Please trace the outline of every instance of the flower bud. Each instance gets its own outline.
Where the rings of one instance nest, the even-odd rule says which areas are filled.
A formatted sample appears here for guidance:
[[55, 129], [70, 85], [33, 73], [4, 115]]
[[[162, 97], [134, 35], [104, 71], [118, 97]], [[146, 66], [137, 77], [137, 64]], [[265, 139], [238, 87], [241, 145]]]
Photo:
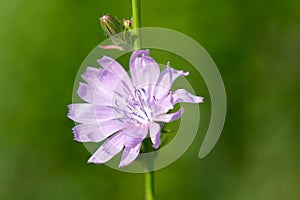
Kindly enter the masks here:
[[100, 24], [105, 34], [109, 37], [110, 37], [116, 34], [123, 32], [125, 29], [124, 25], [120, 22], [117, 18], [110, 15], [105, 15], [100, 18]]
[[132, 28], [132, 21], [127, 19], [124, 19], [123, 22], [123, 24], [126, 30], [128, 30]]

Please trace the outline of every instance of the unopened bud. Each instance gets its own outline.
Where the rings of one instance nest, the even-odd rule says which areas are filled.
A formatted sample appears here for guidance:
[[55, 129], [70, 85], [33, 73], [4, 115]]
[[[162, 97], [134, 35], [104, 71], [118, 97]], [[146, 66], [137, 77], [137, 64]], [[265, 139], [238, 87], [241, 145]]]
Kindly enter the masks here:
[[110, 37], [116, 34], [123, 32], [125, 29], [124, 25], [120, 22], [117, 18], [110, 15], [105, 15], [100, 18], [100, 23], [103, 30], [105, 34], [109, 37]]
[[127, 19], [125, 19], [124, 21], [123, 19], [123, 24], [126, 30], [128, 30], [132, 28], [132, 21]]

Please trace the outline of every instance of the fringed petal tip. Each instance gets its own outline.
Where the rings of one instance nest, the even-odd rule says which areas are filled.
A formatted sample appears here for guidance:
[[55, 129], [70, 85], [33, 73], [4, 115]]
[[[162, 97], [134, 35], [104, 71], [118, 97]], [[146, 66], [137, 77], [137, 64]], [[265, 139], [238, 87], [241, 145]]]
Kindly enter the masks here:
[[158, 143], [152, 145], [152, 146], [154, 149], [158, 149], [160, 146], [160, 142]]
[[78, 96], [85, 101], [91, 103], [94, 101], [94, 97], [96, 88], [95, 86], [91, 86], [91, 85], [80, 82], [79, 85], [79, 87], [77, 91]]
[[105, 69], [106, 68], [112, 63], [115, 61], [113, 59], [109, 57], [104, 55], [105, 56], [103, 56], [99, 59], [97, 59], [97, 63]]
[[87, 142], [82, 138], [80, 136], [80, 130], [77, 129], [77, 126], [76, 126], [72, 128], [73, 136], [73, 140], [79, 142]]
[[72, 108], [72, 104], [69, 104], [67, 107], [68, 111], [67, 112], [67, 117], [70, 119], [74, 121], [72, 117], [73, 117], [72, 114], [71, 110]]
[[128, 75], [124, 68], [123, 69], [122, 65], [112, 58], [104, 55], [103, 57], [97, 60], [97, 62], [101, 67], [102, 65], [103, 70], [101, 74], [101, 77], [99, 77], [101, 84], [105, 84], [105, 79], [102, 79], [102, 75], [104, 76], [109, 72], [118, 82], [122, 80], [128, 82], [130, 82], [129, 76]]
[[133, 52], [130, 58], [131, 62], [132, 61], [138, 57], [150, 56], [149, 55], [150, 53], [149, 49], [145, 49], [147, 50], [137, 50]]
[[122, 167], [130, 165], [138, 156], [140, 151], [141, 145], [142, 143], [141, 142], [139, 143], [133, 147], [125, 147], [123, 151], [122, 157], [119, 165], [119, 168]]
[[203, 103], [204, 101], [204, 97], [196, 96], [197, 98], [197, 103]]
[[74, 135], [74, 138], [72, 138], [76, 141], [79, 141], [80, 140], [79, 137], [78, 131], [76, 130], [76, 126], [72, 128], [72, 131]]
[[124, 163], [120, 162], [120, 165], [119, 163], [118, 168], [126, 167], [126, 166], [130, 165], [133, 161], [130, 163]]
[[[75, 121], [73, 111], [73, 104], [71, 104], [67, 106], [68, 108], [68, 110], [67, 117], [72, 120]], [[79, 135], [77, 129], [76, 131], [76, 126], [72, 128], [73, 135], [74, 137], [72, 138], [76, 141], [79, 141], [80, 143], [79, 139]]]
[[157, 116], [153, 116], [153, 119], [158, 122], [171, 122], [176, 120], [180, 118], [184, 112], [184, 108], [182, 106], [177, 112], [173, 113], [166, 114], [162, 114]]
[[66, 107], [68, 108], [67, 117], [73, 121], [75, 121], [73, 122], [77, 121], [75, 115], [75, 110], [74, 112], [75, 107], [74, 109], [74, 104], [70, 104]]
[[152, 95], [151, 94], [154, 89], [155, 88], [151, 88], [156, 84], [160, 74], [160, 71], [159, 66], [155, 60], [149, 56], [149, 50], [137, 50], [131, 55], [129, 64], [130, 66], [130, 72], [133, 83], [136, 88], [143, 88], [147, 90], [149, 89], [149, 95]]
[[187, 91], [188, 90], [183, 89], [179, 89], [177, 90], [172, 92], [173, 99], [172, 104], [174, 105], [178, 103], [184, 102], [189, 103], [202, 103], [204, 98], [199, 96], [196, 96]]
[[134, 161], [128, 162], [129, 161], [126, 162], [122, 160], [121, 160], [118, 166], [118, 168], [119, 168], [125, 167], [129, 165]]
[[95, 164], [99, 165], [104, 164], [104, 162], [100, 162], [96, 160], [96, 159], [91, 157], [87, 162], [89, 164]]
[[177, 70], [171, 67], [170, 62], [169, 60], [167, 63], [167, 67], [166, 67], [169, 71], [170, 74], [174, 74], [176, 76], [175, 80], [178, 76], [188, 76], [189, 74], [188, 70], [187, 72], [185, 72], [182, 70]]
[[98, 78], [101, 73], [101, 70], [103, 69], [99, 68], [91, 67], [87, 67], [85, 71], [81, 76], [86, 82], [87, 83], [90, 85], [96, 85], [98, 81]]
[[161, 143], [161, 127], [159, 123], [158, 123], [152, 122], [154, 123], [151, 123], [149, 127], [150, 137], [153, 145], [151, 146], [155, 149], [158, 149]]
[[124, 69], [117, 61], [112, 58], [108, 56], [104, 56], [106, 55], [102, 56], [102, 58], [98, 59], [97, 62], [99, 65], [103, 67], [103, 69], [111, 68], [114, 67], [112, 68], [117, 68], [119, 70], [124, 70]]

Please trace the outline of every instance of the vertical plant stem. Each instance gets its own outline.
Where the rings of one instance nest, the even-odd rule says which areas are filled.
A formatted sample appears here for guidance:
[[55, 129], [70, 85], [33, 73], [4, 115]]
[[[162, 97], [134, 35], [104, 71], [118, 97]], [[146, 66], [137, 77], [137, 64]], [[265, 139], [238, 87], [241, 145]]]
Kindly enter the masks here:
[[141, 48], [141, 41], [140, 30], [138, 28], [141, 28], [141, 0], [132, 0], [132, 14], [133, 28], [138, 30], [134, 30], [136, 38], [134, 46], [135, 51], [136, 50]]
[[[145, 200], [154, 200], [155, 193], [154, 182], [154, 171], [153, 160], [151, 159], [144, 158], [143, 162], [144, 168], [146, 172], [144, 173], [145, 179]], [[152, 143], [151, 140], [144, 140], [142, 146], [142, 152], [149, 152], [153, 151]]]
[[[134, 30], [135, 28], [134, 32], [136, 37], [134, 46], [134, 50], [140, 49], [141, 47], [141, 36], [139, 28], [141, 28], [141, 0], [132, 0], [132, 23]], [[152, 172], [146, 172], [145, 175], [145, 200], [154, 200], [154, 171], [150, 171]]]
[[145, 200], [154, 200], [154, 171], [150, 172], [146, 172], [145, 175]]

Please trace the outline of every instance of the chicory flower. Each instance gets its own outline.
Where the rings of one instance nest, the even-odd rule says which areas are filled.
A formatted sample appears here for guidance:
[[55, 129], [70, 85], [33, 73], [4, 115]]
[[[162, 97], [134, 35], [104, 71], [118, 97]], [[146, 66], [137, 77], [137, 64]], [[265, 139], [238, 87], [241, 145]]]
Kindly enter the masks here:
[[176, 112], [170, 114], [169, 111], [173, 109], [175, 104], [182, 102], [195, 103], [199, 103], [203, 102], [203, 98], [190, 94], [186, 89], [179, 89], [174, 91], [170, 91], [173, 82], [180, 76], [187, 76], [189, 72], [185, 72], [171, 68], [169, 62], [165, 69], [160, 72], [159, 66], [149, 55], [149, 50], [138, 50], [132, 53], [130, 60], [130, 77], [119, 63], [110, 57], [105, 56], [97, 61], [103, 68], [96, 68], [88, 67], [82, 77], [87, 83], [81, 83], [77, 92], [80, 98], [88, 103], [77, 103], [69, 105], [69, 110], [68, 117], [78, 123], [73, 129], [74, 135], [74, 139], [81, 142], [100, 142], [106, 140], [90, 158], [87, 162], [101, 164], [108, 161], [123, 150], [120, 167], [128, 165], [136, 159], [140, 151], [141, 145], [144, 139], [149, 135], [153, 144], [153, 148], [158, 149], [161, 143], [161, 124], [173, 121], [181, 117], [185, 109], [181, 108]]

